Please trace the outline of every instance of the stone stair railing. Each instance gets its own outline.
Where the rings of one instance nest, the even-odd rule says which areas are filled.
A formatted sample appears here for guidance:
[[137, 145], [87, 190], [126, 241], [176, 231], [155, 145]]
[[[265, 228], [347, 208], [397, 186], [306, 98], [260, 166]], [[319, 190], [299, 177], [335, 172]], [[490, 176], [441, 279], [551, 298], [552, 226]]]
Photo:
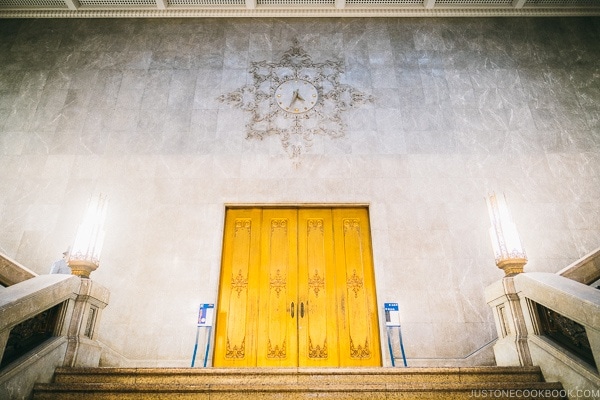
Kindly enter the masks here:
[[7, 256], [1, 253], [0, 254], [0, 286], [7, 287], [29, 279], [33, 278], [38, 275]]
[[559, 275], [586, 285], [590, 285], [599, 280], [600, 278], [600, 247], [589, 254], [578, 260], [557, 273]]
[[600, 279], [600, 248], [557, 273], [526, 272], [512, 276], [507, 276], [486, 288], [486, 299], [493, 311], [499, 338], [494, 346], [494, 350], [497, 366], [539, 366], [547, 380], [560, 381], [572, 398], [586, 398], [587, 395], [600, 397], [600, 290], [588, 285]]
[[37, 275], [5, 256], [0, 254], [0, 281], [2, 285], [0, 292], [0, 399], [28, 399], [35, 382], [49, 382], [52, 378], [55, 368], [62, 366], [98, 366], [101, 348], [95, 337], [102, 310], [108, 304], [109, 294], [107, 289], [90, 280], [72, 275], [57, 274], [51, 275]]

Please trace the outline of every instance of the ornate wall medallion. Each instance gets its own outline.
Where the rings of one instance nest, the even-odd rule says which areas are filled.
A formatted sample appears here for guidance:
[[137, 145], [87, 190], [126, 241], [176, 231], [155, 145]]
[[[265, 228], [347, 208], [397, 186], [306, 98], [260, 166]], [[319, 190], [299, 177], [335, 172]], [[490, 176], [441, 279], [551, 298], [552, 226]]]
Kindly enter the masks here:
[[221, 95], [217, 100], [251, 113], [247, 126], [247, 139], [259, 139], [271, 135], [278, 135], [283, 148], [292, 158], [296, 158], [311, 147], [314, 136], [319, 135], [337, 138], [345, 136], [346, 126], [342, 118], [342, 112], [373, 101], [372, 96], [361, 92], [349, 85], [340, 83], [340, 76], [344, 71], [343, 62], [329, 60], [316, 64], [295, 39], [292, 47], [286, 51], [278, 62], [259, 61], [251, 63], [250, 73], [254, 82], [229, 93]]

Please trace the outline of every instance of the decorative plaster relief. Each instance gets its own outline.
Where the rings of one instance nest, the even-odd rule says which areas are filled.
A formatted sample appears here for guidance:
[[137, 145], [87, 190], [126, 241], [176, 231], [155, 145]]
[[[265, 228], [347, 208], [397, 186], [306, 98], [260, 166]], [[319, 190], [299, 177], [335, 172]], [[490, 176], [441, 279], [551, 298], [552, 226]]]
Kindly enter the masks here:
[[345, 136], [346, 125], [342, 117], [342, 112], [373, 101], [373, 97], [360, 91], [349, 85], [340, 83], [340, 75], [344, 73], [344, 66], [342, 62], [329, 60], [319, 63], [313, 62], [309, 54], [294, 40], [291, 48], [285, 52], [278, 62], [259, 61], [251, 63], [249, 72], [253, 78], [253, 84], [245, 85], [234, 91], [220, 96], [218, 100], [251, 113], [246, 127], [248, 139], [261, 139], [266, 136], [278, 135], [284, 150], [289, 156], [297, 161], [299, 156], [310, 149], [315, 135], [337, 138]]

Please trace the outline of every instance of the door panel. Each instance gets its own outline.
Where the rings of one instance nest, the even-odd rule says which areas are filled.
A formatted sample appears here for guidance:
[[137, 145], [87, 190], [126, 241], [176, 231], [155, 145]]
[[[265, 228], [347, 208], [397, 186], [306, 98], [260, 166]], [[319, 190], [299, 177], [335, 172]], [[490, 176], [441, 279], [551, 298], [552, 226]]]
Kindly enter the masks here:
[[335, 297], [336, 284], [335, 279], [333, 239], [333, 221], [330, 209], [299, 209], [299, 283], [300, 303], [304, 310], [304, 314], [301, 309], [298, 318], [299, 352], [299, 364], [303, 366], [339, 366], [339, 360], [337, 342], [337, 315]]
[[379, 332], [377, 328], [377, 312], [368, 220], [367, 209], [334, 209], [333, 213], [334, 225], [334, 239], [336, 246], [336, 274], [338, 278], [339, 326], [340, 363], [345, 366], [379, 366], [381, 362], [379, 347]]
[[263, 214], [261, 249], [260, 277], [259, 286], [256, 291], [260, 293], [259, 308], [258, 365], [263, 366], [297, 366], [297, 332], [296, 309], [292, 318], [292, 302], [297, 307], [298, 300], [297, 285], [297, 211], [285, 209], [264, 209]]
[[247, 367], [256, 365], [256, 342], [258, 306], [258, 277], [256, 273], [259, 267], [260, 255], [261, 210], [257, 209], [227, 209], [222, 261], [221, 282], [221, 287], [217, 313], [217, 320], [215, 346], [220, 350], [215, 353], [214, 364], [220, 366]]
[[368, 214], [367, 208], [287, 208], [228, 209], [226, 215], [221, 280], [217, 312], [214, 366], [221, 367], [296, 367], [379, 366], [381, 362]]

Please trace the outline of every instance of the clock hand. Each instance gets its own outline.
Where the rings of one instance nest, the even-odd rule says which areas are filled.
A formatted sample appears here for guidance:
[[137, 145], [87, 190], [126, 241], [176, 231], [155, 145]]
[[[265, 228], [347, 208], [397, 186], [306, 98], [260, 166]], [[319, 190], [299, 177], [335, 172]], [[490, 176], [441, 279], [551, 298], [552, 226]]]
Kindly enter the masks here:
[[291, 107], [293, 103], [297, 100], [299, 96], [298, 91], [298, 89], [295, 89], [292, 94], [292, 98], [290, 102], [289, 107]]

